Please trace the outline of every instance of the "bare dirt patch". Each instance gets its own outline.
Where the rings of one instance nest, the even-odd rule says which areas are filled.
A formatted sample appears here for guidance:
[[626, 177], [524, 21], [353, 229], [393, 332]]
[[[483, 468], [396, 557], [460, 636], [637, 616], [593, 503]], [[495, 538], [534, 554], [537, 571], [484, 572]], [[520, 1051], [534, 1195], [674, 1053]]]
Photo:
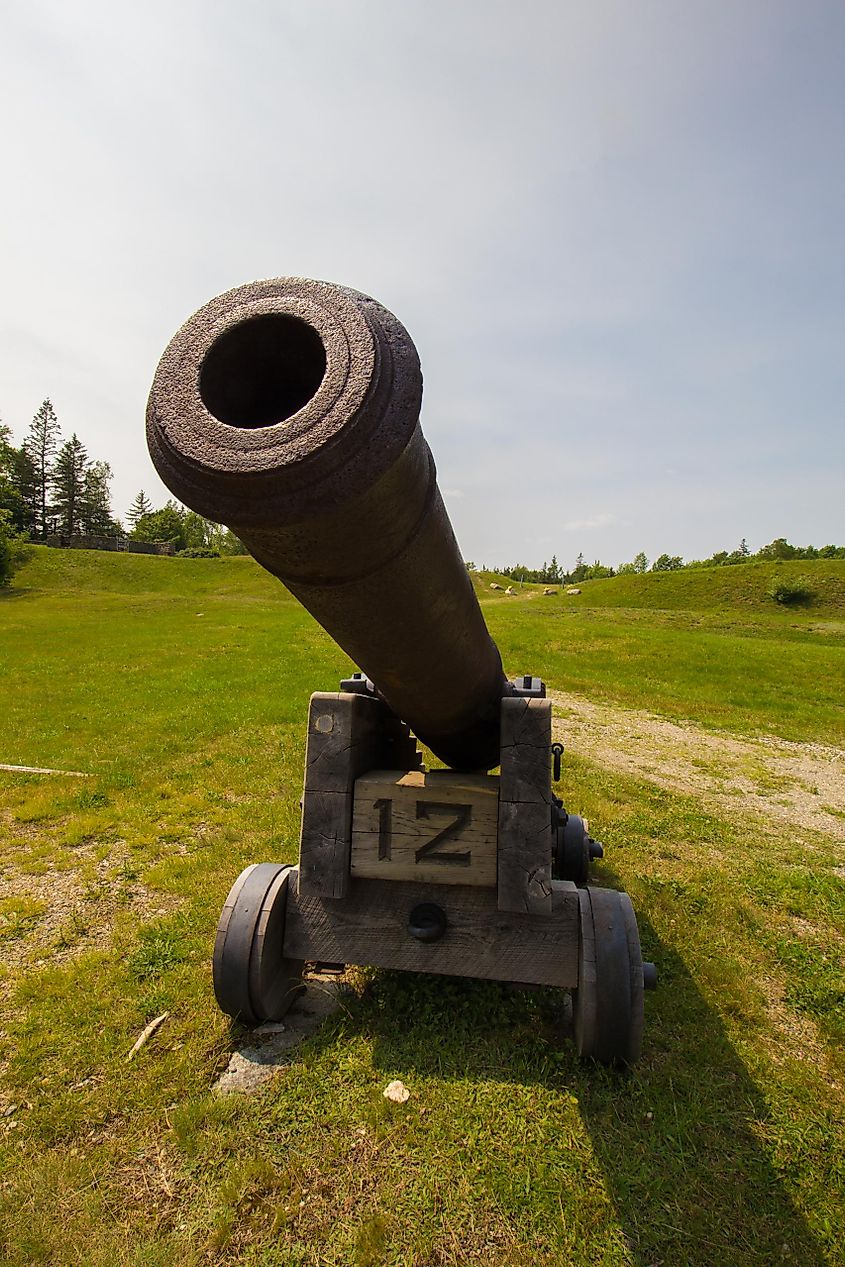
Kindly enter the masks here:
[[85, 950], [108, 945], [118, 913], [129, 910], [141, 921], [171, 912], [179, 903], [172, 896], [152, 891], [126, 870], [127, 852], [119, 841], [110, 845], [108, 855], [98, 858], [96, 841], [73, 849], [73, 865], [49, 866], [37, 873], [30, 873], [7, 861], [0, 868], [0, 943], [5, 973], [0, 985], [0, 997], [8, 990], [12, 971], [29, 966], [66, 961]]
[[304, 980], [304, 990], [281, 1023], [271, 1023], [254, 1028], [232, 1054], [228, 1065], [215, 1084], [214, 1089], [220, 1093], [251, 1092], [263, 1085], [292, 1059], [295, 1049], [343, 1005], [343, 999], [349, 988], [342, 980], [318, 973], [310, 973]]
[[665, 789], [699, 795], [732, 814], [750, 813], [815, 829], [845, 843], [845, 750], [814, 743], [798, 743], [774, 737], [746, 738], [706, 731], [690, 723], [673, 722], [641, 710], [624, 709], [559, 692], [549, 692], [556, 711], [553, 722], [554, 737], [579, 754], [599, 764], [652, 782]]

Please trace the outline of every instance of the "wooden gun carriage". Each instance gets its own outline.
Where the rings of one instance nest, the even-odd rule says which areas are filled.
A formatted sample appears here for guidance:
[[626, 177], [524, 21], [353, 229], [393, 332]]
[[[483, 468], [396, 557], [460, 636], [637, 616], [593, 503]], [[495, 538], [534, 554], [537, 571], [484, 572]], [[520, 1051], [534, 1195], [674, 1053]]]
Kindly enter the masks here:
[[[608, 1063], [630, 1064], [640, 1055], [644, 984], [653, 984], [653, 967], [642, 962], [636, 919], [627, 894], [588, 884], [590, 861], [602, 852], [580, 817], [567, 813], [552, 790], [551, 706], [541, 680], [530, 675], [507, 681], [462, 560], [437, 485], [434, 463], [419, 424], [422, 381], [415, 345], [397, 319], [372, 299], [346, 288], [300, 279], [276, 279], [243, 286], [211, 300], [176, 333], [158, 366], [147, 409], [148, 444], [160, 476], [184, 503], [233, 530], [259, 562], [282, 581], [361, 668], [335, 692], [313, 694], [309, 709], [299, 866], [257, 863], [238, 876], [222, 910], [214, 950], [214, 992], [223, 1011], [250, 1024], [281, 1018], [298, 991], [303, 962], [348, 963], [560, 987], [573, 992], [575, 1039], [580, 1054]], [[428, 746], [447, 768], [424, 770], [416, 739]]]

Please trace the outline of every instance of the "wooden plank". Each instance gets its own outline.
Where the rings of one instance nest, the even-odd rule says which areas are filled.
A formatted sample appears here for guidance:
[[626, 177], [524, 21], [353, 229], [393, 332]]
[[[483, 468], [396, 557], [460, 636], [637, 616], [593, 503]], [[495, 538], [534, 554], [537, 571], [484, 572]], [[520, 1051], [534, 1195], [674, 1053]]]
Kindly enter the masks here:
[[551, 739], [551, 702], [546, 699], [508, 698], [502, 700], [501, 725], [501, 777], [498, 834], [498, 904], [500, 910], [550, 916], [552, 912], [552, 867], [553, 841], [551, 821], [550, 743]]
[[536, 915], [550, 915], [552, 907], [551, 851], [552, 847], [550, 813], [549, 806], [504, 802], [500, 804], [499, 823], [498, 884], [498, 901], [500, 910], [522, 911]]
[[501, 799], [505, 801], [551, 804], [551, 701], [547, 699], [507, 698], [502, 700], [501, 723]]
[[[393, 969], [575, 988], [578, 978], [579, 902], [575, 886], [554, 886], [551, 916], [543, 919], [498, 909], [494, 889], [422, 884], [409, 882], [353, 879], [343, 903], [303, 894], [291, 874], [287, 905], [284, 951], [285, 958], [370, 965]], [[408, 933], [408, 919], [413, 908], [423, 902], [435, 902], [446, 913], [447, 929], [440, 941], [422, 943]]]
[[351, 876], [448, 884], [497, 886], [498, 779], [494, 776], [464, 774], [448, 771], [377, 771], [360, 777], [355, 784], [350, 866]]
[[342, 898], [348, 889], [354, 781], [365, 771], [381, 764], [383, 723], [390, 715], [383, 702], [373, 697], [343, 692], [313, 694], [310, 701], [308, 725], [300, 850], [301, 884], [304, 892], [336, 899]]

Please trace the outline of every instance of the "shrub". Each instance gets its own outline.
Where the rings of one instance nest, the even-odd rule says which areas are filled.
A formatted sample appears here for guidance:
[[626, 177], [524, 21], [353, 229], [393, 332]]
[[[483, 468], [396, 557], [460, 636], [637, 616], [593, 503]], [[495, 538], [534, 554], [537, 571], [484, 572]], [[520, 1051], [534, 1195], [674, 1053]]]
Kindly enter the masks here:
[[209, 547], [199, 546], [197, 547], [188, 547], [177, 552], [178, 557], [189, 558], [221, 558], [219, 550]]
[[0, 523], [0, 588], [8, 583], [11, 577], [12, 566], [10, 545], [1, 520]]
[[28, 554], [25, 538], [14, 530], [10, 512], [0, 506], [0, 588], [8, 585], [15, 570], [25, 562]]
[[804, 578], [797, 578], [793, 580], [774, 578], [770, 584], [767, 591], [768, 597], [778, 604], [790, 606], [806, 605], [810, 603], [814, 597], [813, 592]]

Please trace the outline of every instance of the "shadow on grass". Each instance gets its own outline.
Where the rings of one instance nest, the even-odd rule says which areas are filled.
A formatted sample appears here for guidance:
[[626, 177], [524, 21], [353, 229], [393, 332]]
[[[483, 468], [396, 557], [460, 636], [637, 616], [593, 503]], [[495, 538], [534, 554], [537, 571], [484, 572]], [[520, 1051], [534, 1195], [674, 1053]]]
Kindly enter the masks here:
[[[506, 1082], [574, 1096], [631, 1256], [637, 1267], [713, 1267], [767, 1267], [783, 1263], [822, 1267], [827, 1261], [760, 1142], [760, 1130], [772, 1117], [765, 1098], [736, 1053], [720, 1019], [701, 994], [680, 957], [659, 940], [643, 916], [638, 917], [645, 956], [656, 960], [661, 979], [657, 994], [647, 995], [644, 1058], [630, 1074], [579, 1063], [569, 1037], [571, 1011], [560, 991], [517, 992], [501, 984], [379, 972], [342, 1025], [346, 1034], [360, 1033], [374, 1041], [374, 1064], [390, 1078], [416, 1075], [464, 1082]], [[543, 1147], [551, 1154], [567, 1147], [550, 1128]], [[313, 1041], [319, 1047], [339, 1041], [331, 1026]]]

